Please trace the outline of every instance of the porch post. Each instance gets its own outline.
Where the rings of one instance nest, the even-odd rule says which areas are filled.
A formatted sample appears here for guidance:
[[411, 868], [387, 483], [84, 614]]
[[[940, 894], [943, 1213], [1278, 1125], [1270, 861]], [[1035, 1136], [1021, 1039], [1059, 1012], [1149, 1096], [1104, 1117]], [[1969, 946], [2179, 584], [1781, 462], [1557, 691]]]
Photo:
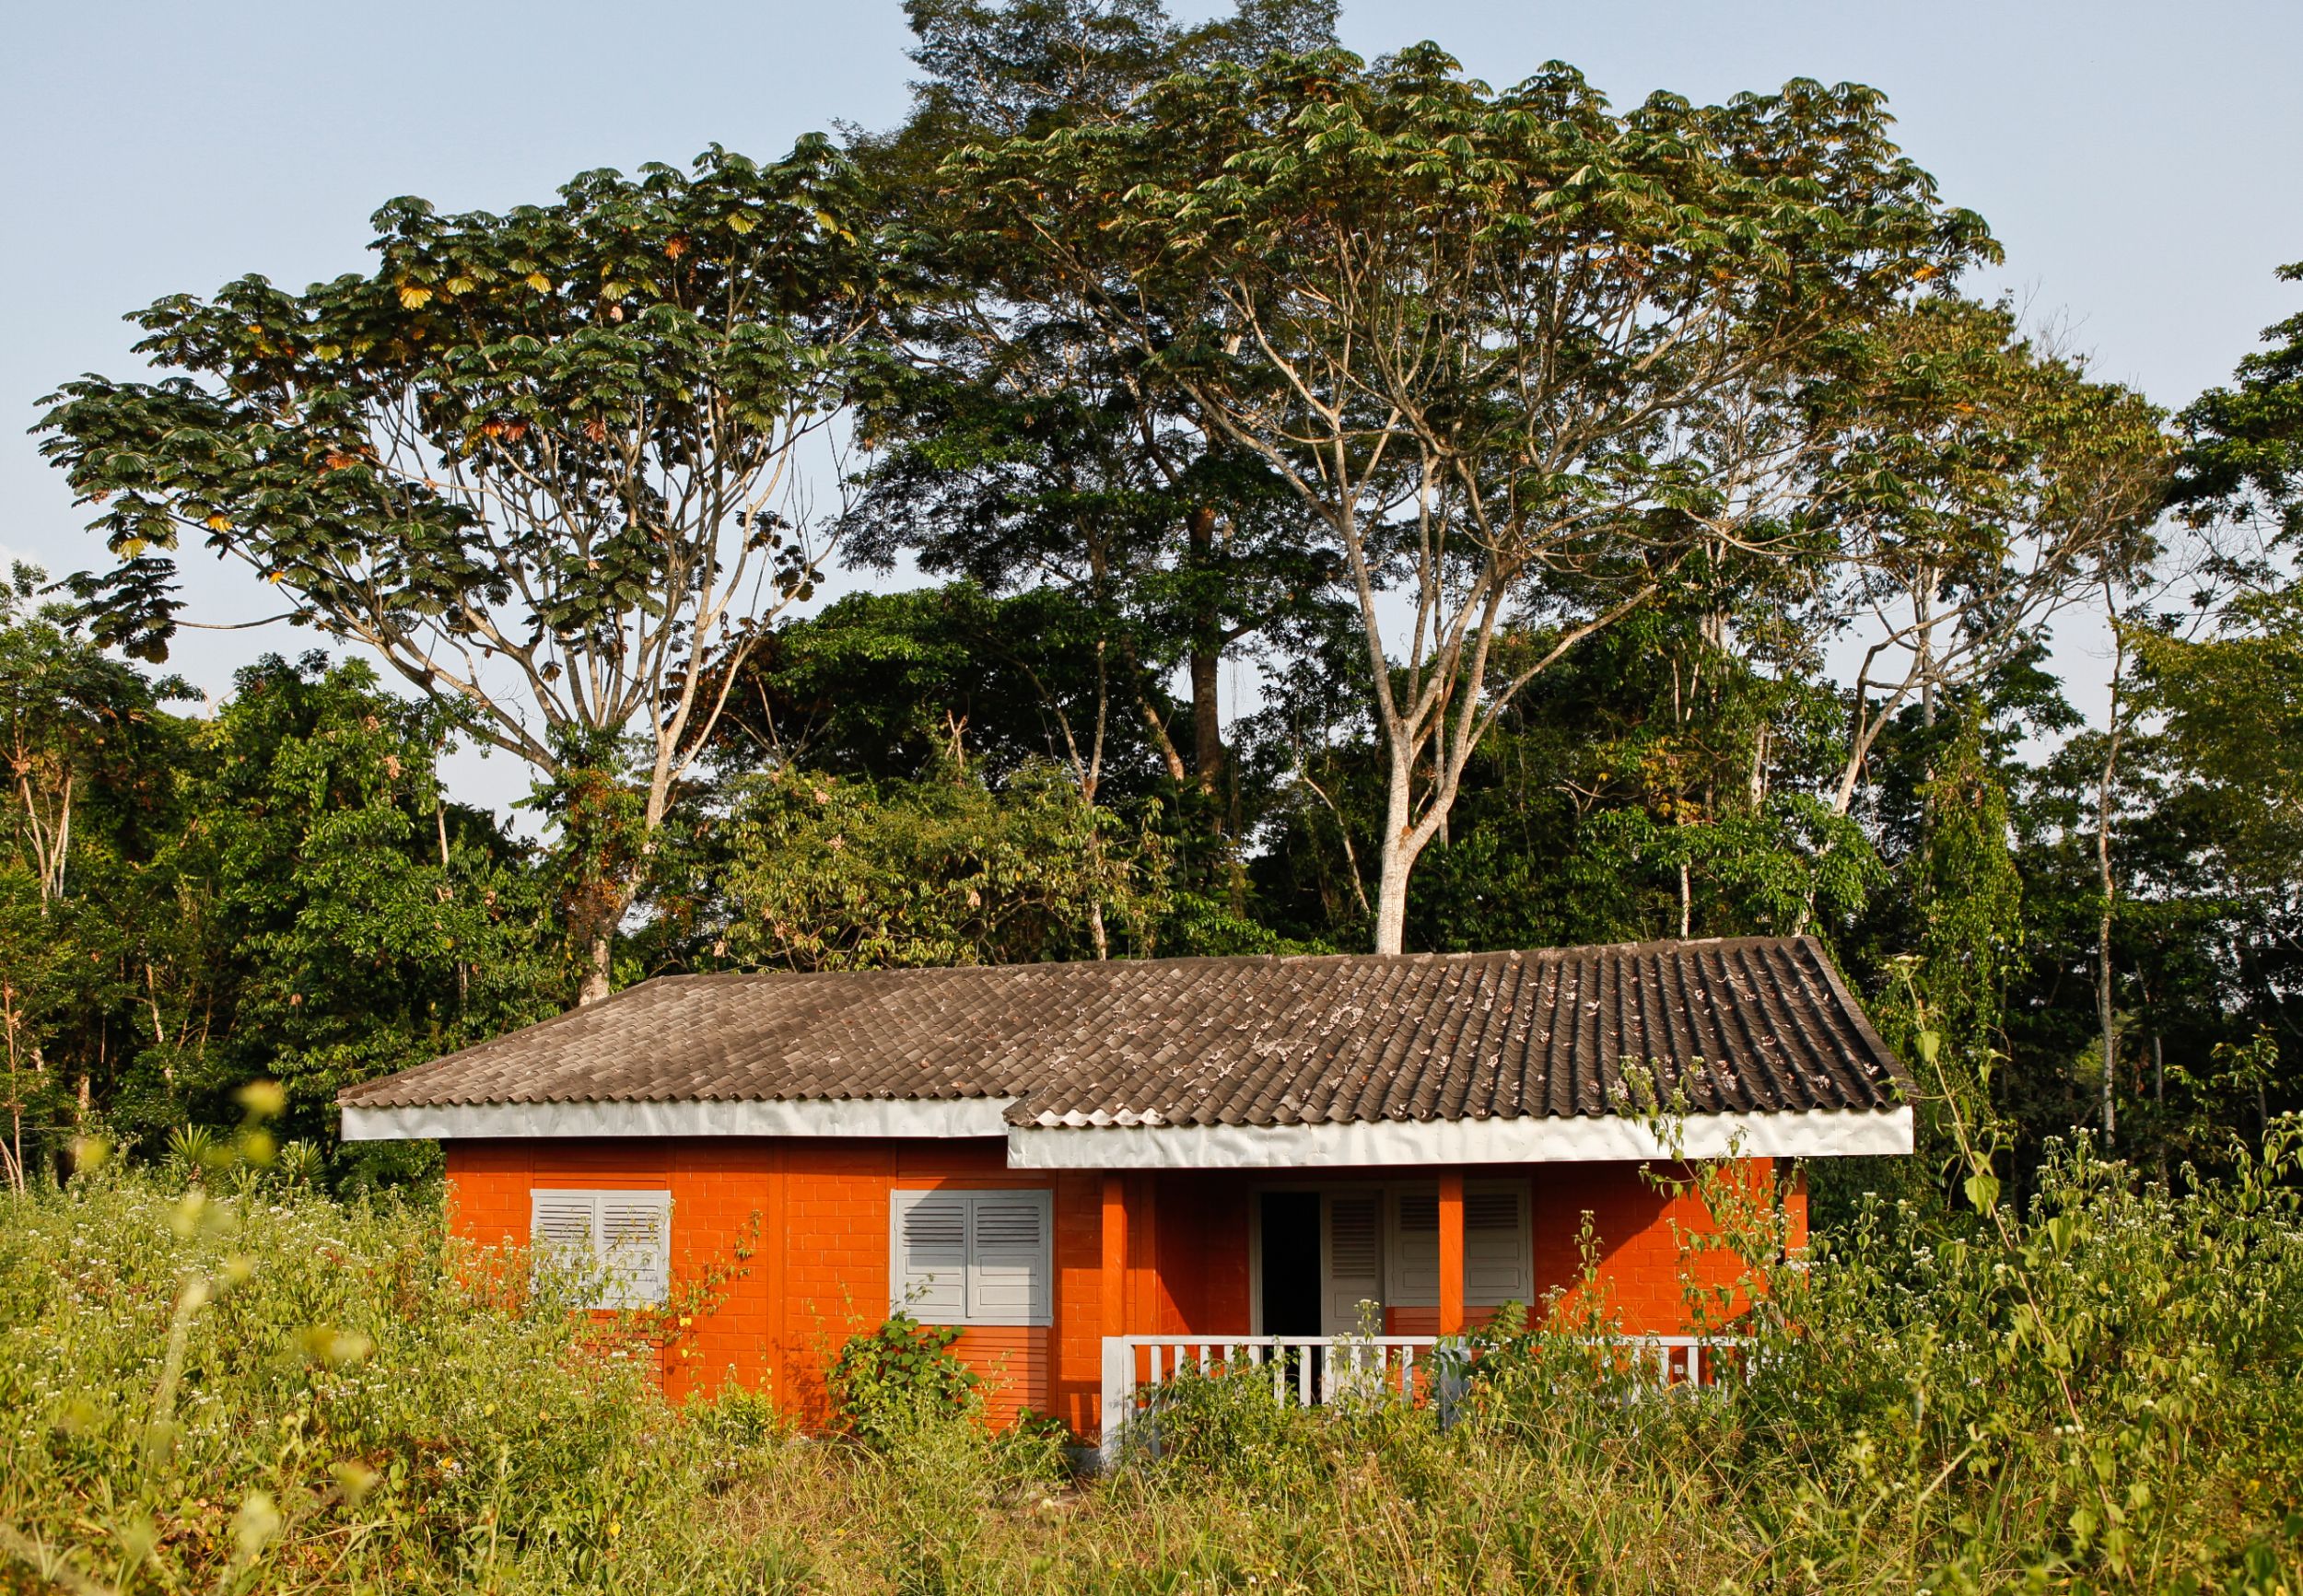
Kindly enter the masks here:
[[1131, 1358], [1118, 1338], [1126, 1334], [1126, 1281], [1128, 1259], [1128, 1221], [1125, 1178], [1115, 1171], [1103, 1176], [1101, 1200], [1100, 1327], [1102, 1350], [1098, 1448], [1101, 1465], [1107, 1467], [1116, 1462], [1128, 1404], [1125, 1390], [1131, 1384]]
[[1128, 1259], [1128, 1220], [1125, 1177], [1117, 1173], [1105, 1173], [1102, 1185], [1102, 1264], [1100, 1275], [1102, 1334], [1109, 1337], [1126, 1334], [1125, 1313]]
[[1442, 1171], [1438, 1182], [1439, 1318], [1438, 1334], [1444, 1337], [1461, 1334], [1465, 1327], [1465, 1298], [1464, 1186], [1460, 1171]]

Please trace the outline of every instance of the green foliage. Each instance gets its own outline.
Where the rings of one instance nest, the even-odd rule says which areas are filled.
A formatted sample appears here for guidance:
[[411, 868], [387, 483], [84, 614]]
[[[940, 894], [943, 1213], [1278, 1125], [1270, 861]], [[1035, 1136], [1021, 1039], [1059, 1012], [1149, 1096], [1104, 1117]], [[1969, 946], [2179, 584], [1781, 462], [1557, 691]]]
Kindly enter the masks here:
[[[719, 490], [739, 487], [841, 393], [855, 325], [872, 289], [871, 259], [852, 232], [853, 179], [826, 141], [812, 137], [772, 166], [714, 148], [688, 172], [653, 164], [636, 180], [602, 170], [574, 179], [553, 204], [446, 216], [409, 197], [376, 213], [378, 267], [292, 294], [251, 275], [205, 298], [178, 294], [142, 312], [143, 354], [184, 375], [153, 385], [88, 379], [64, 385], [45, 422], [49, 450], [92, 502], [123, 572], [135, 573], [188, 530], [276, 582], [303, 620], [371, 641], [422, 683], [468, 669], [418, 640], [489, 642], [533, 672], [606, 656], [617, 619], [683, 582], [678, 574], [722, 529], [684, 525], [676, 493], [632, 474], [659, 465]], [[101, 601], [118, 584], [96, 582], [103, 634], [156, 655], [173, 625], [173, 600], [147, 609]], [[794, 591], [811, 578], [765, 515], [745, 531]], [[491, 711], [489, 735], [544, 763], [546, 753], [513, 716]], [[620, 730], [625, 705], [612, 701], [575, 723]], [[394, 435], [379, 415], [404, 416], [423, 443]], [[532, 604], [535, 636], [505, 608]]]
[[229, 942], [184, 973], [182, 1036], [199, 1002], [230, 1001], [236, 1032], [223, 1043], [181, 1041], [172, 1056], [180, 1090], [227, 1092], [255, 1075], [278, 1078], [288, 1088], [290, 1133], [326, 1135], [337, 1090], [550, 1012], [560, 972], [538, 955], [535, 882], [490, 818], [448, 800], [432, 770], [443, 732], [436, 715], [380, 693], [368, 667], [268, 659], [240, 674], [236, 693], [200, 738], [213, 773], [196, 793], [196, 818], [169, 865], [204, 890], [198, 916]]
[[1108, 810], [1089, 809], [1060, 768], [1037, 763], [1023, 766], [995, 790], [976, 775], [953, 768], [927, 781], [871, 784], [783, 769], [743, 786], [730, 825], [725, 955], [742, 964], [836, 969], [1013, 962], [1092, 953], [1094, 926], [1130, 934], [1143, 951], [1161, 886], [1156, 839], [1129, 839]]
[[434, 1200], [334, 1202], [228, 1159], [205, 1189], [101, 1171], [0, 1202], [0, 1557], [114, 1589], [742, 1590], [1306, 1589], [1344, 1592], [1540, 1589], [2274, 1590], [2303, 1577], [2303, 1122], [2286, 1121], [2229, 1176], [2172, 1194], [2075, 1145], [2052, 1156], [2021, 1214], [1981, 1184], [1964, 1216], [1876, 1202], [1794, 1264], [1781, 1261], [1781, 1216], [1723, 1167], [1683, 1176], [1722, 1210], [1741, 1275], [1713, 1295], [1750, 1343], [1718, 1384], [1660, 1400], [1588, 1338], [1608, 1332], [1604, 1308], [1551, 1304], [1477, 1339], [1482, 1360], [1453, 1427], [1374, 1389], [1314, 1412], [1274, 1400], [1268, 1370], [1164, 1387], [1156, 1438], [1108, 1479], [1070, 1482], [1044, 1425], [994, 1437], [949, 1343], [900, 1315], [842, 1350], [833, 1372], [863, 1447], [796, 1444], [758, 1397], [664, 1405], [635, 1329], [570, 1314], [519, 1258], [472, 1254], [446, 1240]]
[[2198, 772], [2218, 806], [2227, 810], [2238, 833], [2230, 863], [2251, 883], [2291, 878], [2303, 851], [2303, 591], [2284, 588], [2243, 594], [2227, 606], [2215, 635], [2196, 640], [2145, 631], [2139, 637], [2146, 708], [2164, 717], [2165, 734], [2183, 765]]
[[1918, 791], [1923, 808], [1924, 843], [1907, 866], [1913, 903], [1922, 922], [1918, 950], [1923, 984], [1940, 1028], [1947, 1028], [1968, 1052], [1980, 1056], [1998, 1030], [2010, 968], [2020, 955], [2021, 883], [2010, 854], [2008, 805], [2005, 793], [1982, 760], [1979, 739], [1970, 726], [1944, 747], [1932, 776]]
[[[2303, 314], [2266, 328], [2262, 337], [2273, 348], [2245, 356], [2239, 364], [2235, 387], [2211, 389], [2181, 414], [2188, 443], [2173, 498], [2194, 519], [2204, 522], [2233, 513], [2258, 512], [2272, 519], [2286, 540], [2303, 532]], [[2303, 262], [2280, 267], [2278, 275], [2286, 282], [2303, 281]]]
[[[1496, 92], [1428, 41], [1371, 64], [1333, 47], [1176, 72], [1108, 117], [966, 146], [945, 167], [946, 181], [980, 194], [984, 245], [1022, 239], [1035, 293], [1078, 302], [1107, 339], [1187, 398], [1203, 427], [1286, 485], [1355, 602], [1368, 670], [1358, 711], [1384, 759], [1373, 927], [1378, 951], [1400, 951], [1411, 868], [1449, 821], [1463, 773], [1512, 699], [1575, 642], [1656, 600], [1721, 528], [1755, 523], [1739, 547], [1763, 566], [1812, 556], [1813, 546], [1774, 509], [1801, 387], [1844, 328], [1892, 311], [1900, 296], [1993, 252], [1979, 217], [1938, 204], [1931, 181], [1891, 146], [1876, 94], [1806, 82], [1711, 108], [1663, 94], [1619, 114], [1561, 63]], [[1499, 635], [1523, 612], [1559, 623], [1560, 648], [1521, 659], [1497, 653]], [[1387, 592], [1416, 615], [1400, 658], [1382, 616]]]
[[462, 1252], [446, 1240], [432, 1193], [412, 1204], [338, 1205], [275, 1182], [232, 1199], [105, 1173], [14, 1201], [0, 1236], [0, 1520], [11, 1562], [126, 1590], [229, 1589], [531, 1590], [742, 1589], [741, 1562], [716, 1556], [704, 1501], [721, 1449], [717, 1412], [667, 1412], [639, 1360], [614, 1355], [553, 1298], [522, 1299], [523, 1272]]
[[[2242, 1158], [2231, 1181], [2175, 1196], [2075, 1146], [2051, 1159], [2027, 1216], [1986, 1199], [1962, 1220], [1877, 1203], [1793, 1267], [1780, 1262], [1781, 1228], [1762, 1205], [1721, 1204], [1729, 1233], [1711, 1244], [1744, 1257], [1734, 1331], [1746, 1338], [1716, 1385], [1659, 1403], [1624, 1358], [1590, 1340], [1607, 1326], [1563, 1306], [1474, 1338], [1480, 1357], [1458, 1428], [1445, 1437], [1397, 1402], [1353, 1400], [1330, 1415], [1273, 1400], [1269, 1378], [1253, 1371], [1163, 1388], [1155, 1450], [1135, 1453], [1151, 1492], [1218, 1504], [1222, 1520], [1167, 1555], [1181, 1561], [1242, 1556], [1248, 1543], [1283, 1548], [1284, 1576], [1314, 1588], [1376, 1590], [1399, 1573], [1385, 1555], [1353, 1544], [1354, 1525], [1381, 1522], [1439, 1561], [1453, 1590], [1513, 1579], [1533, 1589], [1653, 1590], [1664, 1567], [1677, 1585], [1738, 1590], [2275, 1590], [2303, 1570], [2303, 1427], [2296, 1372], [2303, 1290], [2303, 1206], [2295, 1184], [2303, 1123], [2289, 1122], [2261, 1158]], [[1713, 1169], [1693, 1182], [1715, 1197], [1732, 1176]]]
[[1833, 1239], [1811, 1270], [1778, 1287], [1785, 1335], [1806, 1349], [1796, 1357], [1760, 1357], [1752, 1388], [1754, 1421], [1779, 1439], [1839, 1462], [1837, 1487], [1814, 1492], [1808, 1532], [1841, 1538], [1835, 1567], [1853, 1569], [1870, 1538], [1864, 1521], [1884, 1503], [1938, 1496], [1941, 1577], [1987, 1587], [1994, 1566], [2128, 1580], [2148, 1590], [2227, 1578], [2244, 1567], [2250, 1534], [2278, 1542], [2280, 1516], [2298, 1510], [2294, 1482], [2303, 1478], [2303, 1431], [2294, 1383], [2303, 1289], [2303, 1229], [2295, 1183], [2303, 1126], [2289, 1121], [2260, 1155], [2239, 1153], [2231, 1182], [2176, 1195], [2091, 1157], [2084, 1143], [2052, 1156], [2027, 1214], [1999, 1206], [1992, 1185], [1970, 1182], [1978, 1222], [1934, 1229], [1910, 1211], [1873, 1206]]
[[925, 1327], [906, 1311], [891, 1315], [877, 1330], [851, 1337], [841, 1348], [826, 1374], [845, 1427], [869, 1447], [884, 1450], [912, 1432], [953, 1419], [973, 1419], [980, 1407], [980, 1380], [950, 1350], [964, 1332], [958, 1327]]
[[[139, 313], [154, 374], [64, 384], [41, 427], [113, 556], [45, 611], [22, 573], [0, 628], [0, 724], [16, 779], [0, 866], [0, 991], [10, 1173], [26, 1180], [96, 1124], [155, 1156], [179, 1125], [224, 1124], [241, 1081], [286, 1081], [294, 1136], [322, 1147], [333, 1089], [656, 973], [1339, 949], [1471, 949], [1683, 936], [1807, 932], [1824, 938], [1900, 1045], [1929, 1028], [1966, 1111], [1994, 1114], [2014, 1190], [2103, 1086], [2102, 1000], [2122, 1036], [2109, 1082], [2123, 1139], [2169, 1181], [2303, 1101], [2303, 947], [2286, 532], [2235, 548], [2232, 523], [2285, 528], [2295, 507], [2295, 324], [2169, 427], [2155, 407], [1960, 285], [1998, 246], [1902, 148], [1876, 89], [1794, 79], [1768, 94], [1612, 105], [1562, 63], [1498, 88], [1429, 41], [1374, 61], [1338, 49], [1329, 0], [1255, 0], [1187, 24], [1150, 0], [917, 0], [916, 99], [902, 126], [762, 163], [717, 147], [684, 166], [580, 174], [546, 204], [449, 216], [405, 198], [379, 211], [370, 268], [295, 292], [251, 275]], [[267, 661], [204, 722], [166, 712], [175, 687], [102, 653], [161, 654], [184, 537], [243, 563], [296, 620], [366, 650], [435, 708], [420, 714], [338, 668]], [[2045, 665], [2040, 628], [2066, 604], [2132, 600], [2157, 560], [2206, 552], [2205, 574], [2246, 591], [2194, 632], [2141, 614], [2109, 825], [2084, 802], [2092, 744]], [[527, 761], [549, 847], [532, 852], [437, 789], [434, 755], [452, 737]], [[920, 570], [941, 586], [859, 593], [800, 617], [833, 554], [868, 571]], [[812, 435], [855, 440], [833, 517], [803, 516]], [[331, 1156], [333, 1181], [416, 1173], [375, 1148]], [[1824, 1211], [1886, 1174], [1838, 1165]]]
[[[368, 666], [266, 658], [238, 675], [235, 693], [205, 721], [173, 716], [158, 702], [176, 686], [104, 661], [54, 615], [20, 617], [0, 632], [0, 693], [10, 693], [23, 772], [0, 876], [0, 1021], [6, 1022], [29, 1162], [53, 1161], [72, 1136], [99, 1129], [156, 1154], [177, 1134], [226, 1122], [238, 1089], [256, 1078], [286, 1083], [287, 1134], [316, 1145], [333, 1140], [335, 1091], [553, 1011], [565, 977], [544, 952], [544, 897], [524, 856], [490, 818], [449, 798], [434, 773], [447, 733], [438, 715], [382, 693]], [[392, 1175], [408, 1150], [365, 1151], [335, 1172], [339, 1178]]]
[[[141, 312], [152, 379], [65, 384], [42, 427], [114, 555], [60, 607], [16, 572], [0, 614], [0, 1007], [7, 1180], [30, 1184], [93, 1129], [147, 1157], [230, 1120], [240, 1085], [275, 1078], [331, 1185], [421, 1175], [423, 1151], [330, 1146], [334, 1091], [660, 972], [1385, 948], [1465, 949], [1751, 932], [1820, 936], [1906, 1054], [1932, 1032], [1926, 1160], [1818, 1173], [1826, 1219], [1873, 1190], [1946, 1199], [1950, 1107], [1995, 1133], [1996, 1177], [2026, 1194], [2052, 1139], [2115, 1108], [2120, 1145], [2173, 1189], [2303, 1101], [2303, 808], [2293, 564], [2298, 336], [2291, 320], [2182, 417], [2172, 523], [2160, 519], [2176, 439], [2152, 405], [1958, 285], [1997, 246], [1899, 146], [1876, 90], [1802, 81], [1707, 106], [1666, 94], [1619, 108], [1559, 63], [1499, 89], [1429, 43], [1371, 62], [1338, 50], [1327, 0], [1260, 0], [1185, 25], [1150, 0], [918, 0], [918, 99], [901, 128], [760, 163], [716, 147], [684, 167], [582, 174], [545, 204], [450, 216], [404, 199], [379, 212], [371, 268], [296, 292], [253, 276]], [[431, 707], [403, 704], [363, 667], [264, 658], [201, 716], [170, 713], [181, 686], [103, 653], [158, 658], [175, 616], [173, 557], [188, 535], [246, 565], [297, 620], [368, 650]], [[2109, 748], [2068, 706], [2039, 638], [2060, 607], [2116, 600], [2136, 658], [2105, 817], [2090, 800]], [[456, 739], [528, 761], [545, 851], [439, 790], [437, 758]], [[783, 495], [827, 426], [861, 447], [840, 515], [811, 527]], [[916, 566], [942, 586], [858, 593], [801, 619], [833, 537], [861, 567]], [[2167, 555], [2203, 556], [2204, 625], [2134, 612], [2135, 586]]]
[[[808, 135], [784, 161], [763, 164], [714, 146], [684, 170], [651, 162], [636, 179], [602, 169], [578, 176], [548, 204], [449, 216], [404, 196], [375, 214], [377, 267], [292, 293], [249, 274], [207, 297], [176, 294], [142, 311], [139, 352], [168, 374], [152, 382], [84, 377], [52, 394], [42, 450], [67, 473], [117, 563], [72, 582], [96, 637], [157, 661], [176, 624], [173, 553], [187, 533], [274, 585], [293, 621], [364, 645], [473, 738], [525, 761], [541, 779], [637, 792], [643, 837], [663, 824], [679, 782], [710, 742], [724, 684], [779, 608], [812, 595], [824, 545], [789, 516], [792, 451], [871, 382], [883, 278], [854, 169], [822, 135]], [[577, 807], [575, 903], [589, 996], [607, 995], [615, 931], [641, 880], [601, 875], [597, 793]]]

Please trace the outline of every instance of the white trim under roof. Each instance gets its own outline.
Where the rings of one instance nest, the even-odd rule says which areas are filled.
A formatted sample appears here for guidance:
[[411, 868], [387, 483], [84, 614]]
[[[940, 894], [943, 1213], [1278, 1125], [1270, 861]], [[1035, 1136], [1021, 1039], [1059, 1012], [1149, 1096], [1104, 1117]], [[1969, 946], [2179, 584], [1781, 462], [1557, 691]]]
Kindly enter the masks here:
[[947, 1100], [861, 1099], [705, 1101], [614, 1101], [369, 1107], [349, 1103], [343, 1107], [341, 1138], [347, 1141], [709, 1136], [896, 1137], [993, 1137], [1007, 1132], [1005, 1114], [1012, 1097]]
[[1804, 1157], [1907, 1154], [1913, 1150], [1913, 1111], [1906, 1106], [1882, 1111], [1814, 1111], [1687, 1115], [1666, 1136], [1642, 1118], [1617, 1115], [1413, 1122], [1381, 1121], [1272, 1126], [1033, 1126], [1008, 1130], [1008, 1165], [1014, 1169], [1233, 1169], [1482, 1164], [1744, 1156]]
[[953, 1100], [863, 1099], [714, 1101], [630, 1101], [376, 1107], [345, 1105], [341, 1134], [345, 1141], [728, 1136], [1006, 1138], [1008, 1167], [1015, 1169], [1251, 1169], [1508, 1163], [1749, 1156], [1818, 1157], [1910, 1153], [1913, 1147], [1912, 1109], [1691, 1114], [1677, 1123], [1677, 1141], [1645, 1119], [1623, 1115], [1499, 1118], [1420, 1122], [1385, 1121], [1278, 1126], [1010, 1126], [1004, 1117], [1012, 1097]]

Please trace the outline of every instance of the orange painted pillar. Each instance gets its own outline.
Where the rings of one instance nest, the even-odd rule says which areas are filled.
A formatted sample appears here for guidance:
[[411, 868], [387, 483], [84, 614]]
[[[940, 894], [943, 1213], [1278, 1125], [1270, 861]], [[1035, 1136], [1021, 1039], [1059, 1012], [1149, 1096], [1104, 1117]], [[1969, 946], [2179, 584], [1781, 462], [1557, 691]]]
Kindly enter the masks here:
[[1106, 1172], [1102, 1182], [1102, 1240], [1099, 1278], [1101, 1307], [1101, 1393], [1098, 1408], [1098, 1436], [1102, 1458], [1107, 1464], [1116, 1458], [1121, 1428], [1129, 1415], [1132, 1400], [1123, 1395], [1121, 1386], [1130, 1384], [1123, 1349], [1114, 1338], [1126, 1334], [1128, 1262], [1128, 1220], [1125, 1176]]
[[1127, 1290], [1128, 1265], [1128, 1229], [1125, 1177], [1116, 1172], [1104, 1175], [1102, 1193], [1101, 1333], [1107, 1337], [1126, 1334]]
[[1443, 1336], [1459, 1335], [1465, 1328], [1465, 1285], [1464, 1184], [1460, 1171], [1441, 1173], [1438, 1185], [1439, 1303], [1439, 1334]]
[[1145, 1173], [1136, 1176], [1126, 1205], [1129, 1291], [1123, 1310], [1128, 1324], [1139, 1334], [1162, 1334], [1167, 1329], [1162, 1309], [1163, 1286], [1158, 1263], [1158, 1186], [1155, 1175]]
[[1787, 1222], [1786, 1232], [1787, 1250], [1792, 1256], [1800, 1257], [1806, 1254], [1808, 1244], [1808, 1200], [1806, 1170], [1805, 1164], [1794, 1164], [1784, 1194]]

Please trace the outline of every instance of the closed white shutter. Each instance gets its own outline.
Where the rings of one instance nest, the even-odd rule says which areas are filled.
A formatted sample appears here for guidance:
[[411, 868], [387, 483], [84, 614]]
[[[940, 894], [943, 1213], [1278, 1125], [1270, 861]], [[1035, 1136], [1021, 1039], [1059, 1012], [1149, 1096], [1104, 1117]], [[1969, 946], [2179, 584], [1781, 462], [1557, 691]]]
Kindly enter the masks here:
[[1465, 1264], [1467, 1302], [1486, 1306], [1531, 1299], [1526, 1191], [1519, 1186], [1467, 1189], [1465, 1199]]
[[1362, 1301], [1383, 1302], [1384, 1295], [1381, 1269], [1381, 1200], [1378, 1193], [1333, 1194], [1327, 1198], [1328, 1282], [1322, 1334], [1347, 1334], [1358, 1329]]
[[639, 1191], [532, 1189], [531, 1245], [539, 1266], [572, 1273], [581, 1283], [583, 1306], [614, 1308], [659, 1304], [667, 1299], [669, 1287], [670, 1194], [661, 1190]]
[[967, 1321], [966, 1278], [970, 1206], [967, 1194], [942, 1192], [896, 1192], [892, 1194], [891, 1214], [892, 1230], [891, 1312], [906, 1312], [926, 1324], [954, 1324]]
[[971, 1193], [972, 1221], [966, 1313], [971, 1323], [1013, 1325], [1043, 1325], [1052, 1322], [1051, 1256], [1051, 1194], [1043, 1191]]
[[669, 1294], [670, 1194], [661, 1192], [603, 1192], [599, 1194], [600, 1256], [604, 1273], [603, 1305], [624, 1307], [662, 1305]]
[[597, 1254], [596, 1229], [596, 1204], [592, 1192], [538, 1191], [532, 1192], [532, 1248], [541, 1264], [573, 1272], [590, 1270]]
[[1405, 1306], [1436, 1306], [1439, 1296], [1439, 1241], [1438, 1200], [1435, 1191], [1396, 1193], [1396, 1223], [1393, 1252], [1391, 1301]]

